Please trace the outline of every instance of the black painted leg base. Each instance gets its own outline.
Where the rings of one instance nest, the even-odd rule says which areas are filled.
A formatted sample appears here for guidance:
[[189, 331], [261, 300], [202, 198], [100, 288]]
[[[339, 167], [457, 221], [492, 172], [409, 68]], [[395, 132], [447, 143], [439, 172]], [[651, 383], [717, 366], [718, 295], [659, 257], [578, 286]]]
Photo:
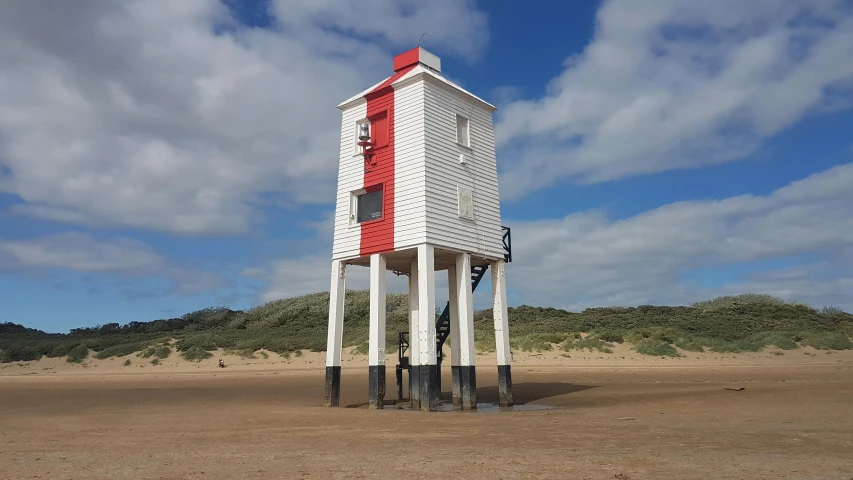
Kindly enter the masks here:
[[340, 400], [340, 390], [341, 366], [326, 366], [325, 384], [324, 405], [327, 407], [338, 407]]
[[420, 392], [419, 405], [421, 410], [426, 411], [436, 411], [438, 406], [439, 398], [439, 388], [438, 375], [440, 371], [438, 365], [421, 365], [419, 369], [420, 371]]
[[452, 402], [455, 406], [461, 404], [460, 376], [460, 366], [451, 366], [452, 393]]
[[369, 366], [369, 408], [374, 409], [380, 409], [384, 408], [386, 378], [385, 365], [373, 366]]
[[476, 373], [475, 366], [462, 366], [453, 368], [459, 368], [460, 397], [460, 402], [462, 410], [475, 410], [477, 406]]
[[403, 368], [398, 364], [395, 369], [396, 383], [398, 391], [398, 402], [402, 402], [404, 398], [403, 393]]
[[512, 406], [513, 404], [511, 369], [510, 365], [498, 365], [498, 376], [499, 398], [500, 406]]
[[411, 365], [409, 373], [409, 394], [410, 404], [413, 409], [419, 408], [420, 404], [420, 365]]

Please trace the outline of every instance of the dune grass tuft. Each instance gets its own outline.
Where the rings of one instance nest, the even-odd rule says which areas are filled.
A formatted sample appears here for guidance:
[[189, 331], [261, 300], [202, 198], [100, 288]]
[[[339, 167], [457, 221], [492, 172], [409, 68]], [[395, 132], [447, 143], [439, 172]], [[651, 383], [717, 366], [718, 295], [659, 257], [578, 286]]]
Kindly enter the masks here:
[[665, 341], [653, 338], [645, 338], [639, 342], [634, 346], [634, 350], [643, 355], [672, 357], [677, 357], [681, 356], [671, 344]]
[[194, 346], [180, 353], [185, 360], [198, 362], [202, 360], [207, 359], [212, 357], [212, 353], [209, 352], [197, 346]]
[[66, 361], [72, 363], [81, 363], [87, 358], [89, 354], [89, 350], [86, 345], [81, 343], [76, 346], [69, 351], [67, 355]]
[[561, 349], [565, 351], [576, 350], [583, 350], [596, 351], [604, 353], [612, 353], [614, 345], [594, 336], [588, 336], [585, 338], [580, 339], [570, 338], [564, 341], [561, 345]]

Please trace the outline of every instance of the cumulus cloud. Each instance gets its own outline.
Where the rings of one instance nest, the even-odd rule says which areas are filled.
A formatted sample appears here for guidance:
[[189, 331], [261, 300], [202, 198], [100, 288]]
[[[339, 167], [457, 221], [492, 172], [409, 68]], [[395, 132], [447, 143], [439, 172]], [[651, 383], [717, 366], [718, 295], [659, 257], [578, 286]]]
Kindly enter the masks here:
[[468, 2], [358, 2], [370, 15], [371, 22], [358, 22], [349, 2], [290, 1], [273, 3], [270, 29], [242, 27], [219, 0], [103, 2], [87, 0], [56, 3], [47, 8], [37, 2], [3, 2], [0, 6], [0, 99], [0, 191], [21, 198], [11, 211], [50, 220], [100, 226], [117, 225], [188, 234], [244, 232], [260, 217], [258, 207], [328, 202], [334, 195], [340, 125], [338, 102], [376, 82], [391, 71], [391, 54], [414, 45], [422, 30], [437, 32], [432, 44], [458, 56], [475, 56], [485, 43], [484, 17]]
[[742, 158], [760, 148], [762, 141], [810, 113], [850, 107], [853, 79], [853, 11], [844, 0], [790, 0], [777, 2], [728, 0], [705, 2], [609, 0], [598, 11], [594, 40], [581, 53], [566, 60], [564, 73], [552, 80], [544, 97], [508, 102], [498, 113], [496, 135], [505, 165], [501, 184], [503, 198], [517, 198], [533, 190], [564, 181], [597, 182], [674, 169], [692, 168]]
[[[330, 287], [331, 261], [330, 256], [317, 254], [294, 258], [286, 258], [273, 261], [269, 269], [259, 269], [251, 268], [243, 272], [244, 276], [260, 279], [267, 284], [259, 296], [259, 302], [266, 302], [315, 292], [328, 291]], [[360, 290], [369, 288], [369, 268], [357, 266], [348, 266], [346, 274], [346, 289]], [[388, 293], [400, 293], [407, 292], [408, 284], [408, 276], [398, 276], [389, 272], [386, 277]]]
[[[562, 218], [527, 221], [507, 219], [513, 233], [513, 261], [507, 267], [507, 283], [513, 302], [566, 308], [572, 310], [605, 305], [686, 304], [715, 296], [750, 292], [763, 293], [816, 305], [837, 305], [853, 311], [850, 293], [853, 289], [853, 217], [849, 214], [853, 199], [853, 164], [844, 164], [792, 183], [766, 196], [742, 195], [714, 201], [687, 201], [665, 205], [625, 219], [612, 220], [600, 209], [577, 213]], [[325, 253], [274, 261], [268, 269], [249, 269], [243, 274], [267, 282], [259, 301], [267, 301], [329, 289], [330, 257]], [[746, 273], [711, 287], [684, 277], [690, 274], [701, 277], [705, 271], [745, 264]], [[346, 288], [366, 290], [369, 286], [367, 267], [349, 267]], [[491, 299], [488, 275], [475, 294], [476, 308], [487, 308]], [[437, 307], [446, 301], [446, 275], [436, 274]], [[389, 291], [406, 292], [406, 278], [389, 274]], [[748, 266], [757, 262], [792, 260], [795, 265], [777, 269], [760, 264], [753, 269]]]
[[[68, 232], [23, 240], [0, 238], [0, 270], [29, 273], [53, 269], [62, 269], [85, 273], [110, 275], [120, 279], [118, 283], [128, 285], [140, 279], [158, 279], [167, 281], [169, 286], [157, 294], [161, 295], [171, 293], [191, 294], [215, 290], [224, 284], [224, 280], [218, 275], [209, 271], [176, 267], [165, 258], [143, 243], [132, 239], [119, 237], [100, 240], [89, 234], [77, 232]], [[123, 293], [129, 297], [140, 297], [140, 292], [127, 287]]]
[[[508, 269], [508, 284], [518, 291], [527, 303], [578, 309], [599, 305], [682, 304], [720, 294], [759, 292], [819, 305], [832, 304], [853, 307], [849, 294], [853, 276], [849, 273], [853, 263], [853, 217], [849, 214], [853, 200], [853, 164], [845, 164], [792, 183], [766, 196], [743, 195], [716, 201], [688, 201], [666, 205], [626, 219], [611, 220], [603, 212], [595, 211], [573, 214], [561, 219], [533, 221], [513, 221], [514, 261]], [[718, 267], [761, 261], [781, 260], [804, 255], [816, 257], [803, 265], [775, 270], [762, 269], [714, 288], [706, 288], [682, 279], [685, 273]]]

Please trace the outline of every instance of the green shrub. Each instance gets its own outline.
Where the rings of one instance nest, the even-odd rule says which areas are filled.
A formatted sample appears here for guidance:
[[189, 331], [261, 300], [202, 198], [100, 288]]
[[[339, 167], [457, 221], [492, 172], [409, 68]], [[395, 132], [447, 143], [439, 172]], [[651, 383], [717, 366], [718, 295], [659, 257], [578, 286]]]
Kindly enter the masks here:
[[207, 359], [212, 357], [212, 353], [209, 352], [198, 346], [193, 346], [181, 352], [181, 355], [185, 360], [198, 362], [202, 360]]
[[589, 336], [583, 339], [568, 339], [561, 344], [561, 348], [566, 351], [573, 350], [582, 350], [597, 351], [605, 353], [612, 353], [612, 349], [614, 345], [592, 336]]
[[294, 351], [295, 358], [296, 357], [301, 357], [303, 354], [304, 353], [300, 350], [298, 349]]
[[369, 343], [368, 341], [364, 341], [356, 346], [357, 347], [353, 349], [353, 354], [366, 355], [369, 353]]
[[591, 334], [605, 342], [612, 343], [623, 343], [625, 340], [622, 333], [614, 330], [603, 330], [599, 331], [595, 331]]
[[17, 361], [35, 361], [40, 359], [44, 354], [40, 351], [30, 346], [22, 345], [18, 345], [14, 346], [10, 346], [0, 349], [0, 363], [9, 363]]
[[161, 360], [157, 358], [153, 358], [150, 363], [153, 365], [159, 365], [160, 361]]
[[171, 354], [172, 350], [169, 346], [159, 345], [151, 345], [141, 351], [138, 355], [144, 358], [149, 358], [153, 356], [159, 359], [163, 359], [168, 357]]
[[700, 338], [696, 340], [703, 345], [708, 347], [709, 351], [720, 353], [732, 353], [755, 352], [760, 351], [764, 346], [764, 344], [752, 339], [727, 340], [716, 338]]
[[122, 364], [125, 366], [129, 366], [131, 365], [131, 361], [130, 359], [126, 359], [124, 363]]
[[726, 296], [721, 296], [710, 300], [695, 302], [691, 305], [695, 308], [706, 310], [715, 310], [734, 307], [745, 304], [774, 305], [781, 305], [786, 302], [770, 295], [764, 294], [757, 294], [747, 293], [745, 294]]
[[250, 348], [244, 349], [227, 349], [223, 352], [227, 355], [237, 355], [243, 358], [252, 358], [250, 359], [258, 358], [254, 355], [255, 351]]
[[646, 355], [656, 356], [679, 357], [680, 355], [672, 345], [662, 340], [651, 338], [647, 338], [635, 344], [634, 350], [641, 354]]
[[235, 338], [217, 333], [207, 332], [203, 332], [190, 335], [179, 340], [175, 346], [178, 351], [184, 351], [196, 347], [200, 348], [207, 351], [212, 351], [221, 348], [235, 347], [237, 342]]
[[784, 350], [792, 350], [800, 347], [794, 339], [794, 335], [786, 332], [763, 332], [750, 337], [754, 342], [763, 346], [775, 346]]
[[853, 349], [853, 343], [846, 334], [837, 332], [820, 332], [807, 335], [802, 341], [803, 345], [811, 346], [816, 349], [825, 350], [848, 350]]
[[685, 351], [698, 352], [704, 352], [704, 348], [700, 341], [695, 340], [697, 339], [681, 337], [674, 344], [674, 346], [680, 349]]
[[67, 355], [66, 361], [73, 363], [80, 363], [89, 356], [89, 350], [86, 345], [81, 343], [71, 349]]
[[95, 357], [99, 359], [104, 359], [116, 356], [117, 357], [122, 357], [133, 353], [139, 351], [144, 348], [145, 344], [135, 343], [130, 343], [128, 344], [118, 345], [104, 349], [96, 353]]
[[49, 350], [51, 351], [46, 355], [51, 358], [58, 358], [67, 356], [72, 349], [79, 345], [77, 342], [62, 342], [55, 345], [55, 346]]
[[623, 340], [628, 343], [635, 345], [641, 341], [647, 338], [651, 334], [646, 330], [639, 329], [637, 330], [630, 330], [623, 334]]
[[531, 352], [535, 352], [548, 351], [553, 349], [552, 344], [559, 344], [566, 340], [569, 335], [555, 333], [551, 334], [541, 333], [535, 333], [510, 338], [510, 345], [512, 349]]

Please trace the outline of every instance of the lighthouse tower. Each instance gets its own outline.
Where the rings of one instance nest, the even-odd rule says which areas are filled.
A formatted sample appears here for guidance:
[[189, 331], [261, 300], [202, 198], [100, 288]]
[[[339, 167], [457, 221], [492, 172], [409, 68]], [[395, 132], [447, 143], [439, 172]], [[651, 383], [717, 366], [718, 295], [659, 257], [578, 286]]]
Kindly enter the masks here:
[[[369, 407], [383, 409], [385, 392], [386, 322], [386, 272], [409, 276], [409, 332], [402, 332], [398, 381], [401, 386], [401, 369], [409, 370], [409, 395], [413, 408], [435, 411], [440, 399], [440, 349], [450, 336], [453, 401], [465, 409], [475, 409], [477, 403], [472, 292], [491, 266], [493, 308], [501, 406], [512, 404], [505, 274], [505, 263], [511, 260], [508, 230], [501, 223], [492, 113], [497, 108], [447, 80], [441, 73], [441, 59], [418, 46], [393, 58], [393, 75], [338, 105], [342, 113], [341, 143], [331, 276], [325, 406], [339, 406], [345, 281], [348, 266], [370, 267]], [[435, 276], [438, 271], [448, 272], [449, 303], [436, 321]], [[411, 359], [401, 355], [408, 347]]]

